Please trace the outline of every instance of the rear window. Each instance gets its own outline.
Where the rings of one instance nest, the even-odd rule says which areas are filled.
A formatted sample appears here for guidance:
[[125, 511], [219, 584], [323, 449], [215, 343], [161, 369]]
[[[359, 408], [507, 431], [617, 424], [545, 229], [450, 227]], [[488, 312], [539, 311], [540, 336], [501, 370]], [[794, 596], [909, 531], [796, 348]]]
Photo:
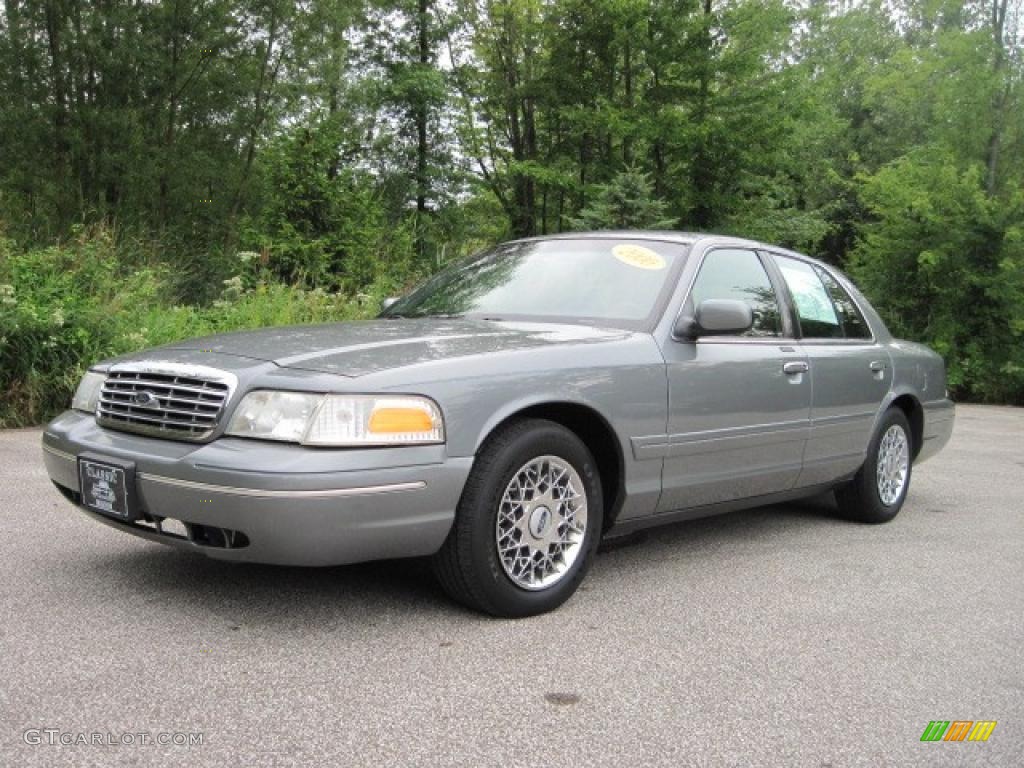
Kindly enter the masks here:
[[826, 270], [816, 267], [818, 273], [835, 306], [840, 317], [846, 338], [857, 339], [871, 339], [871, 331], [857, 305], [849, 294]]
[[775, 257], [776, 262], [785, 280], [797, 310], [802, 333], [805, 338], [844, 338], [843, 327], [835, 306], [818, 273], [809, 263], [785, 257]]

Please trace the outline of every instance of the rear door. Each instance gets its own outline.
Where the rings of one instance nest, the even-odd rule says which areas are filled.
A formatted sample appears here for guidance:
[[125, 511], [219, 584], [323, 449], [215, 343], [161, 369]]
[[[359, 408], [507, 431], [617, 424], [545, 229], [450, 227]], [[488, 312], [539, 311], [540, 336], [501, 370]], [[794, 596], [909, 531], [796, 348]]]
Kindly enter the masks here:
[[817, 264], [788, 256], [771, 254], [787, 287], [797, 318], [801, 336], [800, 345], [808, 359], [813, 383], [809, 434], [804, 467], [797, 483], [799, 487], [831, 482], [855, 472], [863, 463], [876, 415], [892, 383], [892, 366], [887, 352], [873, 337], [869, 327], [855, 302], [834, 276]]
[[739, 299], [750, 303], [755, 320], [753, 329], [740, 336], [707, 336], [694, 341], [669, 338], [664, 345], [669, 391], [668, 432], [655, 447], [664, 458], [663, 490], [658, 509], [659, 513], [774, 493], [792, 488], [799, 475], [807, 431], [811, 393], [806, 357], [792, 337], [792, 323], [760, 256], [750, 248], [714, 247], [705, 252], [681, 312], [689, 314], [704, 299]]

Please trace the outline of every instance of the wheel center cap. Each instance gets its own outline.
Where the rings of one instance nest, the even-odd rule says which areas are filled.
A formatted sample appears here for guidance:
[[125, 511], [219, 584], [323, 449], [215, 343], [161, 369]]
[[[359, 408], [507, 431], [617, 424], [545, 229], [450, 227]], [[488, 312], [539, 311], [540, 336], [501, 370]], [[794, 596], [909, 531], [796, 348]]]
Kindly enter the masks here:
[[529, 529], [532, 536], [536, 538], [541, 538], [545, 533], [551, 521], [552, 514], [549, 508], [545, 506], [538, 506], [532, 511], [529, 521]]

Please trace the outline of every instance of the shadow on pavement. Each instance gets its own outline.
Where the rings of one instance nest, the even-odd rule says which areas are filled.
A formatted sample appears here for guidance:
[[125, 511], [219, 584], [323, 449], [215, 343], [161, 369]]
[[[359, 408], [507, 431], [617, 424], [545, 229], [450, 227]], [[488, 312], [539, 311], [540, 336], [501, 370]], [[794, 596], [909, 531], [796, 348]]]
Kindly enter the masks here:
[[[158, 606], [193, 612], [198, 608], [223, 618], [232, 630], [242, 626], [295, 624], [296, 631], [314, 620], [327, 627], [336, 622], [396, 621], [413, 613], [470, 617], [477, 616], [451, 603], [437, 585], [425, 560], [400, 560], [324, 568], [286, 567], [224, 562], [150, 543], [138, 542], [136, 547], [117, 549], [89, 559], [65, 559], [60, 566], [66, 576], [78, 582], [102, 582], [99, 599], [110, 599], [110, 590], [149, 609]], [[756, 539], [770, 540], [808, 527], [852, 525], [837, 518], [831, 495], [799, 502], [759, 508], [662, 526], [603, 543], [598, 556], [608, 564], [604, 575], [614, 577], [614, 568], [637, 566], [667, 558], [709, 557], [719, 550]]]

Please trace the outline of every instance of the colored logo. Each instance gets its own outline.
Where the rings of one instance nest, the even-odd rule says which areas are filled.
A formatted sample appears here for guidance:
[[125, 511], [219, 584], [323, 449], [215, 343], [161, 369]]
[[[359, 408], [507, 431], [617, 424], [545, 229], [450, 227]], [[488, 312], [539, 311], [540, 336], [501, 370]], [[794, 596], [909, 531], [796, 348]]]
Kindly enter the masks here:
[[998, 721], [930, 721], [921, 737], [920, 741], [987, 741]]

